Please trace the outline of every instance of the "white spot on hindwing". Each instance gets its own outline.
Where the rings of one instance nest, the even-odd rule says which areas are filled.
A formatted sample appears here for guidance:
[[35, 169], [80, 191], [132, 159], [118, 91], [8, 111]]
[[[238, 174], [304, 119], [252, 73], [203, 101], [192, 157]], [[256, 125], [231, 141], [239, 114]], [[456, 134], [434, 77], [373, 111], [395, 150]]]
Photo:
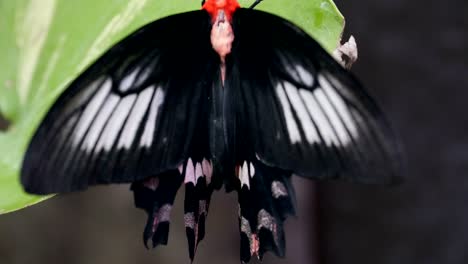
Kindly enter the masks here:
[[172, 205], [170, 204], [164, 204], [158, 211], [154, 212], [153, 217], [154, 217], [153, 222], [152, 229], [152, 233], [155, 233], [159, 224], [163, 222], [170, 222], [170, 214], [172, 207]]
[[253, 232], [247, 219], [241, 216], [240, 219], [240, 226], [241, 232], [245, 234], [247, 237], [249, 241], [250, 248], [250, 252], [251, 256], [256, 255], [258, 255], [259, 251], [259, 240], [257, 234]]
[[202, 164], [202, 168], [204, 176], [205, 174], [206, 179], [206, 183], [209, 184], [211, 183], [212, 175], [213, 170], [211, 162], [209, 160], [203, 159]]
[[255, 169], [253, 165], [253, 163], [249, 163], [250, 167], [249, 166], [250, 172], [251, 177], [254, 177], [255, 173]]
[[279, 246], [278, 225], [274, 217], [271, 216], [265, 209], [261, 209], [257, 215], [257, 227], [253, 230], [249, 222], [246, 218], [241, 215], [239, 216], [240, 220], [240, 231], [246, 235], [249, 241], [250, 248], [250, 252], [251, 256], [257, 255], [258, 257], [260, 246], [260, 240], [258, 236], [259, 232], [263, 228], [267, 230], [272, 234], [274, 242]]
[[258, 214], [257, 218], [257, 222], [258, 224], [257, 228], [258, 232], [261, 228], [264, 228], [270, 231], [277, 246], [278, 244], [278, 239], [277, 224], [275, 218], [269, 213], [264, 209], [261, 209]]
[[185, 173], [185, 181], [184, 179], [185, 184], [192, 182], [194, 186], [196, 185], [195, 168], [191, 158], [189, 158], [186, 166]]
[[184, 214], [184, 221], [185, 227], [192, 229], [196, 228], [195, 227], [195, 216], [193, 212], [189, 212]]
[[241, 189], [244, 185], [245, 186], [249, 189], [250, 189], [250, 178], [254, 177], [255, 173], [255, 169], [252, 163], [250, 162], [245, 161], [240, 165], [238, 167], [238, 177], [241, 183]]
[[199, 181], [197, 180], [201, 177], [203, 177], [203, 173], [201, 163], [199, 162], [197, 162], [195, 166], [195, 183]]
[[185, 162], [178, 166], [178, 170], [180, 174], [184, 176], [184, 182], [185, 184], [189, 183], [193, 183], [194, 187], [198, 181], [201, 177], [205, 177], [206, 184], [211, 184], [212, 172], [213, 171], [211, 161], [204, 159], [200, 162], [196, 162], [189, 158], [185, 164]]
[[275, 199], [277, 199], [281, 197], [285, 197], [288, 196], [288, 193], [286, 188], [282, 182], [278, 181], [273, 181], [271, 185], [271, 189], [272, 195]]
[[159, 218], [159, 222], [169, 222], [170, 220], [170, 214], [172, 207], [172, 205], [170, 204], [165, 204], [159, 209], [158, 214]]

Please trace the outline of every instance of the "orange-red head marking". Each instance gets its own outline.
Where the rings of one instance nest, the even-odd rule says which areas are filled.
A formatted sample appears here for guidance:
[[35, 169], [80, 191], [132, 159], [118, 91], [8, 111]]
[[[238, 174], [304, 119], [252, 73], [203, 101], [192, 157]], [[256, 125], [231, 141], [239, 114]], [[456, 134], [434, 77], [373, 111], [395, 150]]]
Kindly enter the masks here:
[[231, 22], [233, 13], [240, 7], [239, 3], [235, 0], [207, 0], [203, 6], [202, 9], [206, 10], [211, 16], [214, 23], [214, 21], [216, 21], [218, 14], [219, 11], [223, 11], [228, 21]]

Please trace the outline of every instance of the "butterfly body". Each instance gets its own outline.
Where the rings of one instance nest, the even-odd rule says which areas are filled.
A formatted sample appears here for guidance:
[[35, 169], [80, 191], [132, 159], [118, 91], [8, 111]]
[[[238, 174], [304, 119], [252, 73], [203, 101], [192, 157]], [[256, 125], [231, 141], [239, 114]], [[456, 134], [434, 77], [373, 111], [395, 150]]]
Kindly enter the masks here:
[[48, 112], [31, 141], [22, 166], [21, 181], [26, 191], [41, 194], [81, 190], [90, 185], [114, 183], [131, 183], [135, 198], [135, 205], [149, 213], [143, 237], [146, 245], [150, 239], [154, 246], [167, 243], [170, 211], [180, 185], [185, 185], [184, 217], [190, 256], [193, 260], [198, 243], [204, 238], [205, 222], [212, 192], [224, 185], [228, 191], [235, 190], [239, 195], [239, 228], [241, 235], [241, 258], [245, 263], [253, 256], [261, 257], [269, 249], [279, 256], [284, 256], [284, 238], [283, 223], [287, 216], [295, 213], [294, 191], [290, 180], [292, 174], [315, 179], [341, 179], [365, 183], [392, 183], [399, 179], [400, 161], [398, 145], [382, 113], [352, 74], [344, 69], [314, 40], [294, 24], [268, 13], [240, 8], [237, 1], [210, 0], [205, 3], [202, 10], [178, 14], [155, 21], [141, 28], [116, 44], [72, 82]]

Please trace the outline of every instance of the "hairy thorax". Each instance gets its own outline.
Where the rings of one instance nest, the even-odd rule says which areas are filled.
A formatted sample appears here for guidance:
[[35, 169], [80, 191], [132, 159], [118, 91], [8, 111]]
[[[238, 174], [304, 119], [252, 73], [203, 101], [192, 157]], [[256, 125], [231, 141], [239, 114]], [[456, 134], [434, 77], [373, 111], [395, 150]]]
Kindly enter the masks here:
[[213, 48], [220, 57], [221, 65], [221, 71], [223, 83], [225, 78], [225, 61], [226, 57], [231, 51], [233, 42], [235, 37], [233, 31], [231, 24], [232, 18], [233, 13], [240, 7], [236, 0], [208, 0], [203, 7], [210, 15], [212, 19], [212, 27], [210, 39]]
[[224, 83], [225, 77], [225, 59], [227, 55], [231, 52], [232, 44], [234, 40], [234, 36], [233, 32], [232, 27], [228, 21], [217, 21], [213, 26], [211, 32], [211, 43], [214, 50], [216, 51], [220, 58], [221, 64], [221, 69], [222, 79]]

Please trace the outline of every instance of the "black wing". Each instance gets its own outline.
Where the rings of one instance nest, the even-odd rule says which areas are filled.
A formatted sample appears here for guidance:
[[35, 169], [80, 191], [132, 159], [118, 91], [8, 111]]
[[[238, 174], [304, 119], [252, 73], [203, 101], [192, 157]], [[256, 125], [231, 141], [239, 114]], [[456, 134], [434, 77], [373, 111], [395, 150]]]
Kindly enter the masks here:
[[27, 191], [40, 194], [71, 191], [85, 188], [90, 184], [105, 183], [134, 182], [170, 169], [175, 169], [189, 157], [207, 157], [208, 145], [207, 129], [209, 112], [209, 100], [212, 87], [219, 75], [219, 59], [211, 49], [210, 38], [210, 17], [205, 11], [195, 11], [164, 18], [148, 24], [116, 44], [77, 78], [58, 99], [40, 125], [30, 144], [25, 157], [21, 173], [21, 181]]
[[323, 179], [342, 178], [357, 182], [372, 183], [387, 183], [399, 180], [401, 165], [397, 142], [381, 111], [352, 74], [344, 69], [314, 40], [298, 27], [287, 21], [274, 15], [254, 10], [240, 9], [234, 14], [233, 23], [235, 38], [231, 55], [227, 61], [226, 94], [229, 104], [230, 114], [227, 118], [228, 131], [236, 131], [230, 138], [230, 145], [235, 146], [236, 158], [240, 165], [244, 159], [259, 159], [268, 165], [292, 171], [301, 176]]

